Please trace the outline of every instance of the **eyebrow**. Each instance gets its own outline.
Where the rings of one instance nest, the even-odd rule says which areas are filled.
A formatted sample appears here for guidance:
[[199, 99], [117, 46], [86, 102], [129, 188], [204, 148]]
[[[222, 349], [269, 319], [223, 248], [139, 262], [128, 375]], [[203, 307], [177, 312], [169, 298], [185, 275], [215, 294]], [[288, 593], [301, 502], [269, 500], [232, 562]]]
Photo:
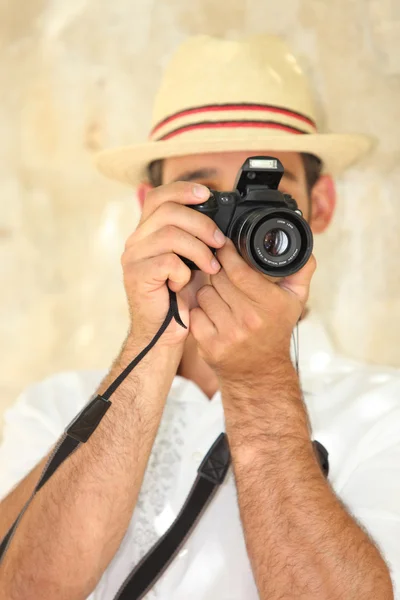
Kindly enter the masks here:
[[[218, 172], [215, 168], [203, 168], [202, 169], [190, 170], [184, 172], [177, 177], [173, 180], [174, 182], [179, 181], [194, 181], [208, 178], [217, 176]], [[285, 168], [283, 176], [284, 177], [291, 181], [297, 181], [297, 178], [294, 173], [286, 169]]]
[[293, 181], [297, 181], [297, 178], [294, 173], [285, 169], [284, 172], [283, 177], [285, 177], [289, 180]]
[[181, 173], [178, 177], [173, 180], [176, 181], [195, 181], [201, 179], [205, 179], [211, 177], [215, 177], [218, 173], [216, 169], [212, 168], [203, 168], [201, 169], [191, 170]]

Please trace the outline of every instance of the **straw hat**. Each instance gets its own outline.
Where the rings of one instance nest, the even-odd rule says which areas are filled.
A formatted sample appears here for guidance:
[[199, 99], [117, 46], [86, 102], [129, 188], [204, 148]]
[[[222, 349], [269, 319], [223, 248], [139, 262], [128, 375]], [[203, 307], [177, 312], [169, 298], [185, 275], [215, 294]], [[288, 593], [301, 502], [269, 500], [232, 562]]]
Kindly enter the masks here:
[[316, 121], [316, 111], [307, 81], [295, 58], [283, 40], [275, 36], [257, 35], [237, 41], [219, 39], [208, 36], [198, 36], [188, 39], [177, 51], [167, 68], [155, 101], [149, 141], [140, 144], [102, 151], [95, 160], [101, 172], [110, 178], [134, 185], [144, 178], [146, 166], [152, 161], [168, 157], [202, 153], [234, 151], [291, 151], [312, 153], [321, 158], [326, 172], [336, 174], [352, 164], [369, 150], [372, 140], [365, 135], [320, 133]]

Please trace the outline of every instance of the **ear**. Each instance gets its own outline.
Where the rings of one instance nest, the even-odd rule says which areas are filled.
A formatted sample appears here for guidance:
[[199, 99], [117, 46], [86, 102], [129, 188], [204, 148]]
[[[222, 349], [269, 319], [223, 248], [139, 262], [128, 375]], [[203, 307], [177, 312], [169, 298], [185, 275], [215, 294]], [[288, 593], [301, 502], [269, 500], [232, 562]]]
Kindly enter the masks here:
[[137, 190], [137, 195], [141, 209], [143, 209], [143, 205], [147, 194], [153, 188], [149, 182], [142, 182], [138, 185]]
[[314, 185], [311, 191], [311, 214], [310, 223], [313, 233], [322, 233], [328, 226], [332, 218], [336, 204], [336, 193], [334, 181], [330, 175], [322, 175]]

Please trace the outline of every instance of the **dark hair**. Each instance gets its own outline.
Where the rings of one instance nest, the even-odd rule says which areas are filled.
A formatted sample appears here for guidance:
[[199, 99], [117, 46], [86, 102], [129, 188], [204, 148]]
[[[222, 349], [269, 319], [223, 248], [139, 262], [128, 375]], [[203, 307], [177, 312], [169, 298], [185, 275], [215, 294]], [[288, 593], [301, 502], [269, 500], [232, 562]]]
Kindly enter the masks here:
[[[304, 167], [308, 192], [309, 197], [314, 185], [321, 175], [323, 164], [321, 160], [315, 155], [308, 153], [301, 153], [301, 155]], [[147, 167], [147, 178], [149, 182], [153, 187], [159, 187], [162, 183], [162, 176], [163, 160], [159, 159], [150, 163]]]
[[301, 155], [305, 172], [307, 188], [309, 197], [311, 196], [311, 191], [313, 187], [320, 177], [322, 172], [323, 167], [323, 163], [321, 159], [313, 154], [307, 153], [301, 153]]
[[159, 159], [154, 161], [147, 165], [146, 174], [148, 180], [152, 187], [159, 187], [162, 183], [162, 174], [163, 160]]

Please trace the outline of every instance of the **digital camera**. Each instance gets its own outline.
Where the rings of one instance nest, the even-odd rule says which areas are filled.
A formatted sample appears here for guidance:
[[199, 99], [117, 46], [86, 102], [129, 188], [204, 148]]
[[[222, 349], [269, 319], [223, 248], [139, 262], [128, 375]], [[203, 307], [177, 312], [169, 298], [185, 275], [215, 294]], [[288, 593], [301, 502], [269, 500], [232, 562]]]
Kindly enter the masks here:
[[[243, 259], [255, 269], [269, 276], [284, 277], [294, 273], [301, 269], [308, 260], [312, 252], [313, 240], [311, 229], [298, 208], [296, 201], [288, 194], [278, 191], [278, 186], [285, 170], [281, 162], [273, 157], [256, 156], [247, 159], [238, 173], [234, 191], [222, 192], [211, 190], [210, 198], [204, 203], [190, 207], [210, 217], [228, 238], [232, 240]], [[183, 258], [184, 262], [193, 270], [199, 269], [192, 261]], [[216, 250], [212, 249], [214, 255]]]

